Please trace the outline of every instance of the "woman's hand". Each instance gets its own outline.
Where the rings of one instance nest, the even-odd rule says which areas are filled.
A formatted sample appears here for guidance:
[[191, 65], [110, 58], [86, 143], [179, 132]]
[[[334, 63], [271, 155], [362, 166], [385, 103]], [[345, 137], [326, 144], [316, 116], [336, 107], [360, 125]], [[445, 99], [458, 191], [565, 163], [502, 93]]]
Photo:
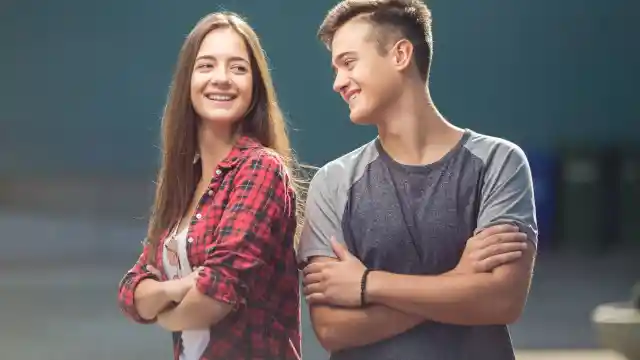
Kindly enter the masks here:
[[[178, 303], [182, 300], [189, 290], [194, 287], [200, 271], [202, 267], [200, 267], [185, 277], [179, 279], [169, 280], [161, 282], [162, 287], [168, 298], [172, 301]], [[160, 272], [155, 268], [151, 266], [148, 266], [147, 269], [159, 278], [162, 278]]]

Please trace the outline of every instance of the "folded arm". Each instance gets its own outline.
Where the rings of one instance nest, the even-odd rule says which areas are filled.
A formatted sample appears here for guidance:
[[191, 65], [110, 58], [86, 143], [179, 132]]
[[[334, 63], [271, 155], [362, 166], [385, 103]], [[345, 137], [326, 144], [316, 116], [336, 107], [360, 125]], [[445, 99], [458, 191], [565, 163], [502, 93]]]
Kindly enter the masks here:
[[514, 144], [503, 141], [495, 144], [491, 150], [481, 192], [481, 199], [477, 222], [479, 231], [500, 223], [510, 223], [516, 225], [528, 238], [527, 247], [522, 253], [522, 257], [515, 261], [495, 268], [492, 272], [465, 275], [437, 276], [418, 276], [398, 275], [381, 272], [370, 273], [369, 296], [371, 301], [416, 314], [441, 322], [466, 325], [505, 324], [513, 322], [518, 318], [524, 307], [530, 285], [536, 250], [537, 238], [537, 228], [532, 178], [530, 168], [524, 152]]
[[121, 310], [126, 316], [136, 322], [144, 324], [149, 324], [155, 322], [157, 315], [173, 303], [166, 293], [161, 285], [157, 276], [146, 268], [147, 260], [149, 256], [150, 247], [145, 245], [142, 253], [135, 264], [125, 275], [119, 284], [118, 303]]
[[231, 312], [246, 304], [249, 292], [255, 290], [256, 283], [261, 281], [268, 282], [264, 277], [265, 265], [271, 262], [273, 254], [282, 246], [283, 238], [279, 226], [293, 209], [287, 207], [290, 195], [280, 161], [270, 155], [257, 155], [246, 160], [239, 170], [234, 180], [234, 188], [230, 196], [229, 202], [213, 234], [215, 241], [204, 250], [208, 255], [194, 287], [176, 307], [158, 316], [162, 326], [172, 331], [207, 328], [216, 324], [225, 318]]
[[439, 322], [462, 325], [476, 325], [509, 324], [518, 319], [524, 307], [528, 293], [534, 260], [534, 246], [530, 243], [520, 259], [512, 263], [501, 266], [488, 273], [431, 276], [409, 275], [401, 275], [375, 271], [369, 274], [367, 289], [367, 298], [370, 302], [387, 306]]
[[[423, 317], [405, 313], [383, 305], [376, 305], [355, 309], [322, 305], [311, 305], [310, 309], [313, 328], [321, 344], [327, 351], [334, 352], [345, 349], [362, 346], [378, 342], [398, 335], [425, 321]], [[313, 257], [311, 262], [326, 261], [337, 261], [328, 257]]]
[[202, 293], [194, 287], [193, 289], [188, 292], [180, 303], [173, 308], [161, 313], [158, 317], [158, 324], [169, 331], [176, 331], [206, 329], [219, 322], [229, 314], [233, 309], [233, 305], [210, 298]]

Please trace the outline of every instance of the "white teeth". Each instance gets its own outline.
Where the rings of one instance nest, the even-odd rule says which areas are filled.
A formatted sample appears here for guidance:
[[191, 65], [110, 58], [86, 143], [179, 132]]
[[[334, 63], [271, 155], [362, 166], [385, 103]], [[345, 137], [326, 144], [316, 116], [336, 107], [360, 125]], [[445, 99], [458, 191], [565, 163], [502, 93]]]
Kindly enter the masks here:
[[349, 101], [352, 101], [356, 99], [358, 95], [359, 94], [353, 94], [349, 99]]
[[208, 98], [208, 99], [218, 101], [229, 101], [235, 98], [234, 96], [230, 95], [218, 95], [213, 94], [205, 96]]

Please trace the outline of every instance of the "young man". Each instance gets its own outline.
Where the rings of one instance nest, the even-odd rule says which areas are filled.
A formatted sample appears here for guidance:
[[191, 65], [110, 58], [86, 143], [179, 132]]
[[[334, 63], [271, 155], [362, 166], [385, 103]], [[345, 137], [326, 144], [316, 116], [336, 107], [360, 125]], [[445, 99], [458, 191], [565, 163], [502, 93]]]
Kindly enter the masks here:
[[314, 329], [322, 345], [332, 353], [332, 359], [366, 360], [389, 359], [506, 360], [515, 358], [507, 326], [518, 318], [524, 306], [531, 279], [537, 236], [532, 180], [527, 159], [519, 147], [505, 140], [458, 128], [446, 121], [433, 104], [427, 85], [432, 52], [431, 18], [429, 9], [420, 0], [345, 0], [328, 12], [318, 34], [332, 52], [332, 64], [336, 72], [334, 88], [349, 105], [351, 120], [357, 124], [375, 125], [380, 133], [376, 139], [322, 167], [312, 181], [308, 196], [306, 222], [298, 252], [299, 260], [304, 269], [304, 291], [309, 304]]

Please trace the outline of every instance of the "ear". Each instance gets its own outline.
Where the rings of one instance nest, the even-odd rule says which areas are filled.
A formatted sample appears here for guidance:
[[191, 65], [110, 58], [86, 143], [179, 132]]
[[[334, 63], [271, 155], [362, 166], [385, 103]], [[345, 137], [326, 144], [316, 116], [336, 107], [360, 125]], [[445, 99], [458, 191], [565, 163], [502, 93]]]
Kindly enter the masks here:
[[406, 70], [410, 66], [413, 55], [414, 48], [411, 42], [406, 39], [401, 39], [394, 44], [391, 48], [390, 51], [393, 63], [397, 70], [402, 71]]

